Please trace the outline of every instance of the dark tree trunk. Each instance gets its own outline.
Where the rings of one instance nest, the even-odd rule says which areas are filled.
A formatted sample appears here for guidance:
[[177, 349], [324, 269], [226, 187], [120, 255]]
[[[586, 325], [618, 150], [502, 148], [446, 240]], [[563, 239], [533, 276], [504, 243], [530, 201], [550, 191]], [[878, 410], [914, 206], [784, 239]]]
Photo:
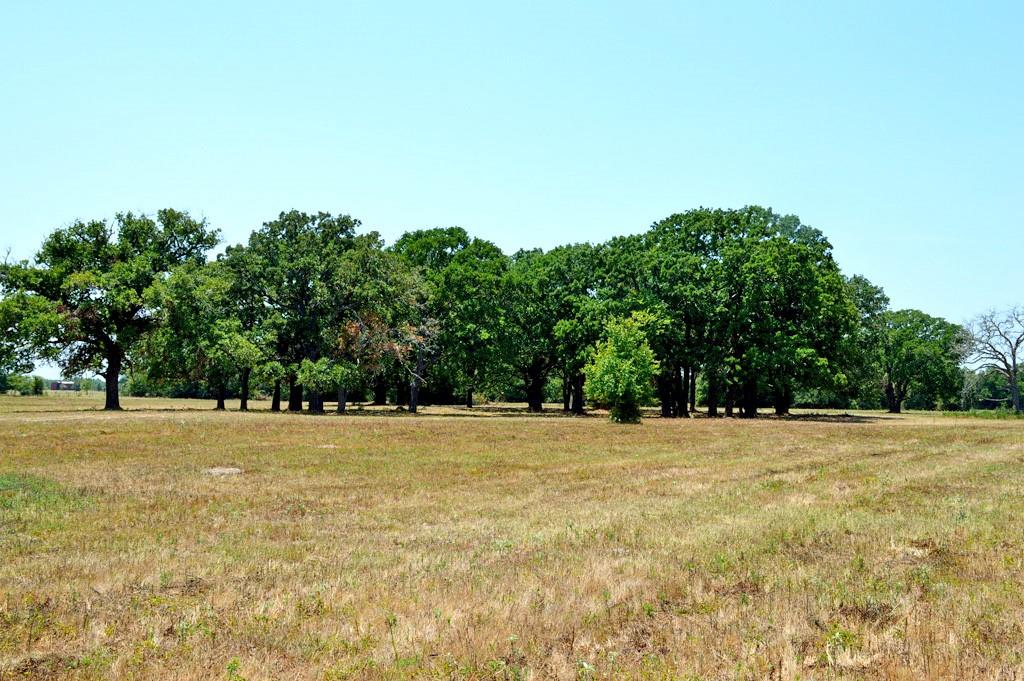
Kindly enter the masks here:
[[321, 393], [317, 391], [311, 391], [308, 398], [308, 408], [311, 413], [321, 414], [324, 413], [324, 401]]
[[347, 396], [347, 389], [343, 386], [339, 385], [337, 392], [337, 402], [336, 413], [340, 414], [344, 414], [346, 410]]
[[273, 412], [281, 412], [281, 379], [276, 379], [274, 383], [271, 410]]
[[531, 372], [528, 377], [526, 388], [527, 400], [528, 408], [530, 412], [539, 413], [543, 411], [543, 403], [545, 380], [543, 373], [539, 372]]
[[241, 371], [240, 384], [240, 411], [247, 411], [250, 385], [251, 368], [246, 368]]
[[757, 382], [753, 380], [748, 380], [743, 384], [742, 395], [742, 418], [756, 418], [758, 408], [757, 403], [758, 399], [757, 388]]
[[584, 413], [584, 388], [585, 376], [581, 374], [577, 374], [573, 379], [571, 385], [571, 411], [573, 414], [580, 415]]
[[422, 377], [425, 372], [425, 363], [424, 352], [421, 348], [417, 354], [416, 370], [410, 383], [409, 408], [409, 413], [417, 413], [421, 386], [422, 382]]
[[673, 392], [674, 410], [677, 416], [687, 418], [690, 416], [688, 408], [689, 369], [676, 365], [673, 370]]
[[409, 405], [411, 398], [411, 384], [400, 380], [396, 387], [396, 405]]
[[217, 386], [216, 399], [216, 405], [215, 410], [222, 411], [226, 409], [226, 387], [224, 383], [222, 383]]
[[381, 376], [374, 382], [374, 393], [373, 404], [378, 406], [387, 405], [387, 399], [388, 385], [385, 377]]
[[901, 404], [902, 400], [898, 399], [896, 387], [894, 385], [891, 381], [887, 381], [885, 387], [885, 393], [886, 401], [889, 413], [897, 414], [901, 413]]
[[288, 376], [289, 386], [288, 411], [297, 412], [302, 411], [303, 395], [303, 389], [301, 385], [296, 382], [296, 376]]
[[777, 388], [776, 392], [774, 406], [776, 415], [783, 416], [789, 414], [793, 399], [792, 390], [787, 386]]
[[105, 410], [121, 410], [119, 398], [119, 381], [122, 365], [122, 357], [120, 352], [114, 352], [109, 355], [107, 359], [107, 367], [104, 376], [106, 384], [105, 389]]
[[474, 405], [473, 400], [473, 388], [468, 388], [466, 391], [465, 400], [465, 404], [467, 408], [473, 408]]
[[710, 417], [718, 417], [718, 410], [719, 392], [720, 388], [719, 377], [717, 373], [713, 371], [708, 371], [707, 376], [707, 415]]
[[691, 413], [695, 413], [697, 410], [696, 389], [697, 375], [697, 369], [692, 367], [690, 371], [689, 392], [689, 408]]
[[673, 401], [671, 385], [671, 375], [663, 372], [658, 375], [656, 382], [656, 386], [660, 403], [661, 415], [664, 418], [670, 418], [674, 416]]
[[563, 412], [569, 412], [571, 408], [571, 400], [572, 392], [571, 379], [564, 377], [562, 385], [562, 390]]
[[1010, 378], [1011, 400], [1015, 414], [1022, 414], [1022, 399], [1021, 395], [1019, 374], [1016, 366], [1012, 366], [1010, 374]]

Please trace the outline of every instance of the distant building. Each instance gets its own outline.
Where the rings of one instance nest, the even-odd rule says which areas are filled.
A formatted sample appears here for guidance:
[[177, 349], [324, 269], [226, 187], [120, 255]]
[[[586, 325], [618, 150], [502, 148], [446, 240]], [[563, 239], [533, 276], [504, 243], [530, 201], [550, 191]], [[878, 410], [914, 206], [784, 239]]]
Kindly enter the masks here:
[[50, 384], [50, 391], [76, 391], [79, 389], [75, 382], [71, 381], [52, 381]]

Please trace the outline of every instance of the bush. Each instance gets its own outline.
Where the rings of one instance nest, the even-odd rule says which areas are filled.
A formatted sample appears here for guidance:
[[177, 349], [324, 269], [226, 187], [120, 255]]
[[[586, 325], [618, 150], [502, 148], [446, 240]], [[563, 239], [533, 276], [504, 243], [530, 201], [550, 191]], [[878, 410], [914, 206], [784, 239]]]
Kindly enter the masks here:
[[637, 423], [640, 419], [640, 406], [650, 400], [653, 394], [652, 380], [658, 369], [658, 364], [648, 343], [644, 330], [649, 317], [645, 314], [635, 313], [629, 319], [612, 319], [605, 328], [605, 340], [598, 343], [593, 359], [584, 369], [588, 392], [594, 401], [610, 406], [611, 420], [621, 423]]

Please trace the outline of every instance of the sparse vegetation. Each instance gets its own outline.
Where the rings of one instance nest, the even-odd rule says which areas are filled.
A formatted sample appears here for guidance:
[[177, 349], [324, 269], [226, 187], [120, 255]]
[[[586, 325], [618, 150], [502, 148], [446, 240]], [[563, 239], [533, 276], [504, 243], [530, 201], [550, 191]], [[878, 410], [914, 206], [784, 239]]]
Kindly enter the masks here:
[[[907, 414], [800, 415], [756, 420], [646, 419], [640, 427], [621, 429], [603, 418], [507, 417], [508, 407], [427, 407], [418, 419], [367, 406], [350, 408], [352, 419], [269, 413], [267, 402], [253, 402], [249, 414], [209, 411], [209, 402], [123, 398], [124, 412], [81, 411], [103, 407], [103, 393], [0, 399], [0, 671], [4, 678], [340, 679], [345, 678], [787, 678], [1012, 678], [1024, 664], [1020, 613], [1024, 586], [1024, 535], [1019, 516], [1024, 503], [1024, 422]], [[238, 466], [243, 474], [216, 478], [202, 473], [214, 466]]]

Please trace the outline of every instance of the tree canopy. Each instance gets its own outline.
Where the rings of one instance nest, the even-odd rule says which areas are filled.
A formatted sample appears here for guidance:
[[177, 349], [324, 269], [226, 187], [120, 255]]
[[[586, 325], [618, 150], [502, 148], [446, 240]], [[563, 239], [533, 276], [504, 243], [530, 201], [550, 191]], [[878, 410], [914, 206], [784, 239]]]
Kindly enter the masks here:
[[161, 278], [180, 265], [205, 263], [207, 252], [218, 242], [217, 232], [209, 229], [204, 221], [191, 218], [187, 213], [167, 209], [159, 211], [155, 218], [129, 213], [118, 214], [113, 221], [77, 222], [53, 232], [45, 240], [34, 261], [6, 264], [0, 268], [0, 288], [4, 295], [5, 317], [16, 319], [17, 354], [42, 358], [58, 363], [67, 376], [89, 371], [104, 375], [106, 382], [106, 409], [120, 409], [118, 385], [123, 365], [144, 337], [157, 325], [157, 317], [147, 303], [149, 293]]
[[973, 347], [979, 369], [1005, 376], [1010, 401], [1019, 409], [1017, 356], [1003, 347], [1013, 333], [1012, 316], [978, 318], [971, 337], [960, 326], [915, 310], [892, 311], [883, 289], [861, 276], [842, 274], [824, 234], [795, 217], [752, 205], [739, 209], [700, 208], [667, 216], [644, 231], [599, 243], [521, 250], [511, 255], [457, 226], [410, 230], [390, 245], [348, 214], [283, 212], [213, 257], [218, 233], [186, 213], [167, 209], [151, 217], [124, 213], [109, 221], [75, 222], [48, 235], [34, 262], [6, 263], [0, 269], [0, 374], [29, 372], [35, 359], [57, 362], [68, 377], [91, 371], [107, 378], [108, 407], [117, 408], [122, 369], [131, 367], [130, 391], [209, 396], [220, 409], [235, 395], [244, 411], [253, 393], [270, 394], [273, 409], [324, 411], [324, 401], [336, 400], [338, 413], [352, 400], [395, 404], [415, 411], [421, 401], [474, 404], [474, 396], [526, 403], [533, 412], [560, 400], [563, 411], [582, 415], [588, 401], [623, 405], [618, 415], [656, 403], [663, 417], [687, 417], [703, 405], [707, 414], [752, 417], [767, 406], [782, 416], [798, 405], [933, 408], [965, 404], [995, 384], [963, 375], [965, 352]]

